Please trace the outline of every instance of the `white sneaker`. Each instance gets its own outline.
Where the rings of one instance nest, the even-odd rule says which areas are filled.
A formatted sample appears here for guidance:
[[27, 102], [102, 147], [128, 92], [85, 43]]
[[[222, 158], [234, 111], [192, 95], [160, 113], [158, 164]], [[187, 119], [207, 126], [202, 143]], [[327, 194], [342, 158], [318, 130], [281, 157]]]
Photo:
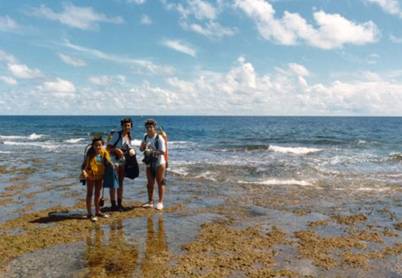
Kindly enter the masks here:
[[143, 208], [153, 208], [154, 206], [153, 202], [148, 202], [143, 204], [140, 206]]
[[164, 207], [162, 202], [158, 202], [156, 206], [157, 211], [158, 210], [162, 210]]
[[99, 219], [95, 216], [91, 215], [90, 218], [90, 220], [93, 222], [95, 222]]

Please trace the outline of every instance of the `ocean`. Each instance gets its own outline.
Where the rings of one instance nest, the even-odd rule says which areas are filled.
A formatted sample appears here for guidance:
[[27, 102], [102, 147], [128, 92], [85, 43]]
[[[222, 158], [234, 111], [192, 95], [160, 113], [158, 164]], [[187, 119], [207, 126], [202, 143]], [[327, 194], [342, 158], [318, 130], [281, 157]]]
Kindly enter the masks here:
[[[173, 183], [175, 176], [187, 179], [204, 179], [212, 182], [225, 183], [275, 184], [279, 186], [285, 184], [304, 186], [328, 186], [348, 190], [389, 190], [402, 184], [402, 118], [330, 117], [216, 117], [167, 116], [155, 118], [168, 134], [169, 142], [170, 168], [168, 173]], [[110, 116], [1, 116], [0, 121], [0, 168], [2, 172], [1, 181], [2, 186], [8, 186], [21, 173], [30, 172], [29, 182], [35, 183], [72, 184], [76, 182], [85, 146], [90, 142], [90, 133], [98, 132], [106, 134], [112, 130], [118, 130], [120, 117]], [[147, 117], [132, 116], [134, 123], [133, 142], [137, 147], [138, 159], [143, 159], [138, 149], [144, 133], [143, 123]]]
[[[169, 165], [167, 176], [170, 184], [174, 184], [178, 179], [182, 182], [207, 182], [224, 186], [230, 191], [234, 184], [312, 187], [354, 192], [359, 191], [380, 192], [398, 190], [402, 184], [402, 118], [342, 117], [224, 117], [192, 116], [164, 116], [155, 118], [160, 126], [168, 133]], [[103, 133], [105, 138], [110, 131], [119, 129], [120, 116], [1, 116], [0, 124], [0, 191], [24, 183], [30, 184], [23, 191], [28, 194], [36, 191], [41, 187], [47, 189], [36, 195], [42, 202], [35, 202], [34, 208], [41, 209], [57, 204], [68, 205], [75, 201], [66, 197], [70, 191], [82, 192], [78, 178], [85, 148], [93, 133]], [[148, 117], [133, 116], [133, 143], [136, 147], [139, 163], [143, 158], [138, 149], [145, 132], [143, 124]], [[145, 185], [144, 170], [134, 184], [136, 189]], [[31, 202], [20, 196], [11, 196], [18, 199], [21, 206]], [[10, 211], [4, 209], [0, 216], [0, 220], [6, 218]], [[128, 198], [136, 198], [128, 185]]]

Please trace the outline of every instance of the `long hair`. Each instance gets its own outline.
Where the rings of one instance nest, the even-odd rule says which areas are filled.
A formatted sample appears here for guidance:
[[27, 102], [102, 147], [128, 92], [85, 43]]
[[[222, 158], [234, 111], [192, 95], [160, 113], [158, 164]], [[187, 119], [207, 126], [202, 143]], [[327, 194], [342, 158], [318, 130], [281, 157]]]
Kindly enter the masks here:
[[82, 164], [81, 168], [84, 169], [86, 168], [90, 160], [94, 158], [96, 155], [96, 151], [94, 147], [94, 146], [97, 141], [101, 141], [103, 146], [104, 142], [103, 139], [100, 137], [96, 137], [92, 139], [92, 141], [91, 146], [86, 153], [85, 158]]

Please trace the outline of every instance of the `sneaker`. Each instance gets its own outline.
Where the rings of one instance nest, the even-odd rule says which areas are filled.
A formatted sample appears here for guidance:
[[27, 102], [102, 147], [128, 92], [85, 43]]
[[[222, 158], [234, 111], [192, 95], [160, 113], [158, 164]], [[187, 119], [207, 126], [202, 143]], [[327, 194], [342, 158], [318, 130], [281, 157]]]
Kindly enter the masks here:
[[97, 217], [105, 218], [109, 218], [110, 217], [109, 214], [101, 213], [96, 214]]
[[110, 211], [118, 211], [119, 210], [118, 206], [114, 205], [113, 207], [113, 204], [110, 208]]
[[95, 216], [91, 215], [90, 218], [90, 220], [93, 222], [95, 222], [99, 219]]
[[153, 202], [148, 202], [143, 204], [140, 206], [143, 208], [153, 208], [154, 206]]
[[126, 208], [124, 206], [120, 205], [120, 207], [119, 205], [117, 211], [122, 212], [126, 211]]
[[158, 202], [156, 206], [157, 211], [158, 210], [162, 210], [164, 207], [162, 202]]

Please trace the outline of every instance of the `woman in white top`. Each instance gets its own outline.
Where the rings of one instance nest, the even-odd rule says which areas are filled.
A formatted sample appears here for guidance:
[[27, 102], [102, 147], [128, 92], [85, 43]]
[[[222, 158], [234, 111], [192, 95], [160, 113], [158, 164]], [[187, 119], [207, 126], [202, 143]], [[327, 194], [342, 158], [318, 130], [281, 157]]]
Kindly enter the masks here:
[[112, 159], [118, 166], [117, 170], [118, 174], [119, 182], [119, 186], [117, 190], [117, 206], [116, 203], [116, 189], [112, 187], [110, 189], [111, 211], [123, 211], [124, 209], [122, 204], [123, 196], [123, 183], [125, 175], [124, 168], [124, 157], [125, 153], [134, 150], [131, 144], [132, 139], [131, 132], [133, 125], [131, 118], [125, 118], [120, 121], [121, 125], [121, 131], [113, 133], [113, 137], [108, 143], [107, 147], [111, 155]]
[[153, 200], [154, 185], [155, 179], [158, 185], [159, 199], [155, 209], [162, 210], [163, 208], [163, 203], [165, 187], [165, 181], [166, 161], [165, 159], [166, 147], [164, 138], [157, 133], [156, 126], [156, 121], [150, 119], [145, 122], [146, 133], [139, 149], [144, 152], [144, 159], [143, 161], [146, 165], [147, 180], [148, 202], [142, 205], [143, 207], [152, 208], [154, 207]]

